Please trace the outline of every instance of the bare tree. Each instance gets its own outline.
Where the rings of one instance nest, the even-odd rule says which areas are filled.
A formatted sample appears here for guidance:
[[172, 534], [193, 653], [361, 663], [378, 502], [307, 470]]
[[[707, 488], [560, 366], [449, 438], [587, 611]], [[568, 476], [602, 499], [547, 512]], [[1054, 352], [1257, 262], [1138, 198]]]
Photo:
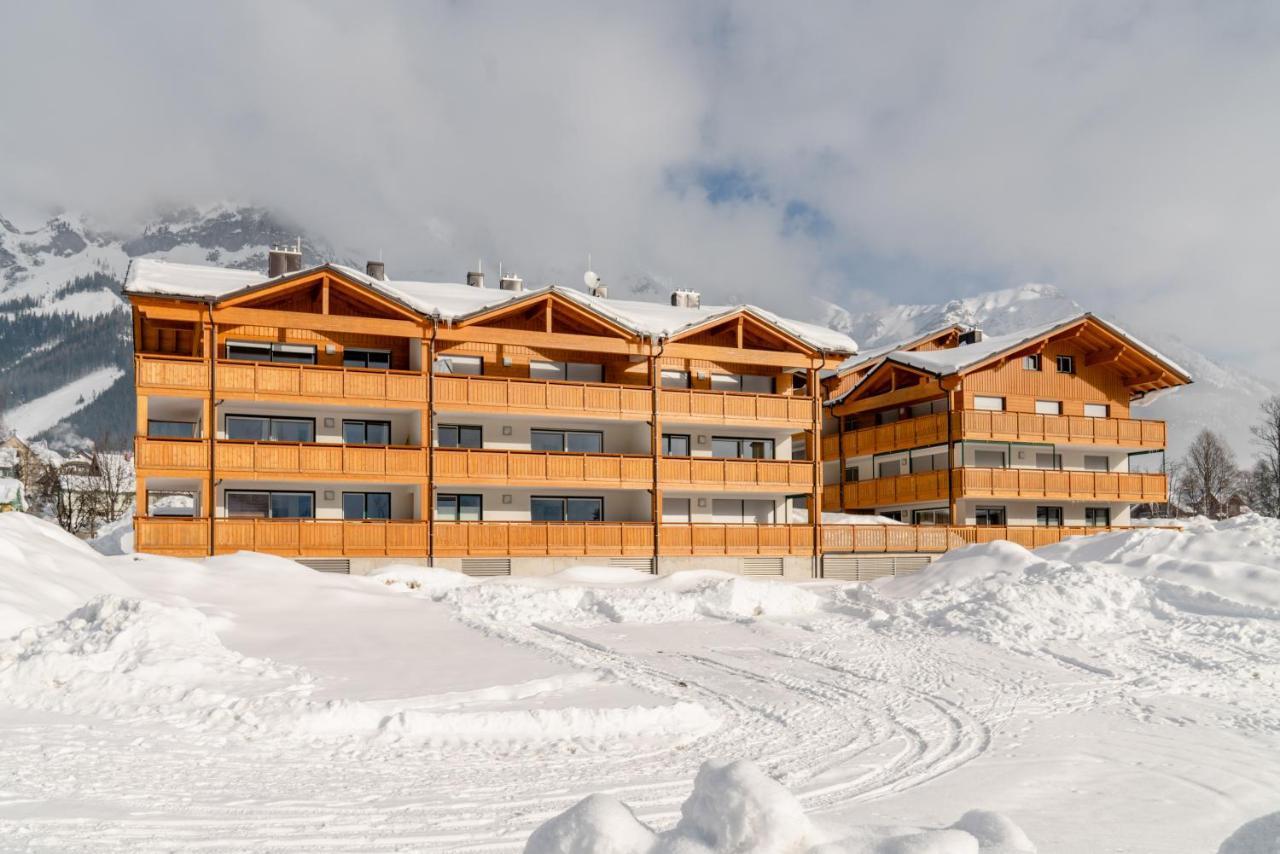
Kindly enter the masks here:
[[1262, 401], [1260, 405], [1262, 420], [1251, 428], [1255, 441], [1262, 449], [1258, 463], [1251, 475], [1252, 486], [1251, 492], [1255, 510], [1269, 516], [1280, 516], [1280, 394]]
[[1228, 514], [1230, 501], [1242, 486], [1240, 474], [1233, 452], [1223, 439], [1215, 432], [1205, 429], [1197, 435], [1180, 464], [1176, 490], [1180, 503], [1195, 513], [1215, 518], [1223, 518]]

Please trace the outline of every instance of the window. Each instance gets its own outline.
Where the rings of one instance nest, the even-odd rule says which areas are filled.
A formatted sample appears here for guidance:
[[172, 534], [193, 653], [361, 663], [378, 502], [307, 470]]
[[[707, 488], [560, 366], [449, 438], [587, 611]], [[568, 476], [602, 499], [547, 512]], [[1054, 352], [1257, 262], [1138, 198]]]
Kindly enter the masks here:
[[775, 459], [774, 439], [760, 439], [725, 437], [712, 437], [712, 456], [719, 458], [756, 459]]
[[927, 508], [913, 511], [913, 524], [918, 525], [946, 525], [950, 524], [950, 514], [948, 508]]
[[791, 446], [791, 460], [804, 460], [808, 459], [807, 446], [807, 439], [803, 434], [792, 439]]
[[876, 476], [880, 478], [887, 477], [895, 477], [903, 474], [905, 460], [895, 459], [896, 460], [880, 461], [876, 465], [877, 471]]
[[809, 515], [809, 495], [791, 495], [786, 497], [786, 521], [791, 523], [811, 521]]
[[195, 422], [156, 420], [148, 420], [147, 433], [148, 437], [169, 438], [196, 438], [196, 426]]
[[859, 479], [859, 468], [855, 465], [846, 467], [844, 473], [844, 480], [847, 482], [857, 482]]
[[1062, 458], [1060, 454], [1052, 453], [1045, 453], [1037, 452], [1035, 458], [1036, 468], [1050, 470], [1060, 470], [1062, 467]]
[[1108, 456], [1102, 455], [1085, 455], [1083, 459], [1083, 466], [1086, 471], [1097, 471], [1106, 472], [1110, 470], [1110, 460]]
[[843, 431], [848, 432], [858, 429], [857, 419], [857, 415], [845, 415], [843, 418]]
[[902, 521], [902, 511], [883, 511], [877, 514], [887, 519], [900, 522]]
[[1057, 355], [1056, 360], [1057, 372], [1064, 374], [1075, 374], [1074, 357], [1069, 355]]
[[1039, 354], [1025, 355], [1022, 362], [1024, 370], [1033, 371], [1042, 371], [1042, 364], [1041, 357]]
[[343, 441], [348, 444], [385, 445], [390, 444], [390, 421], [350, 420], [343, 419]]
[[391, 364], [391, 355], [389, 350], [383, 350], [359, 348], [345, 348], [343, 355], [343, 366], [349, 367], [390, 370]]
[[194, 517], [197, 498], [196, 492], [176, 492], [152, 491], [148, 490], [146, 494], [147, 512], [148, 516]]
[[661, 451], [663, 456], [676, 456], [685, 457], [690, 456], [690, 436], [682, 434], [662, 434], [662, 447]]
[[531, 430], [531, 449], [538, 451], [589, 453], [602, 453], [603, 433], [594, 431], [581, 431]]
[[448, 355], [437, 357], [434, 364], [434, 373], [465, 375], [483, 375], [483, 357], [474, 356]]
[[1109, 404], [1086, 403], [1084, 406], [1084, 414], [1086, 417], [1101, 418], [1109, 418]]
[[921, 472], [943, 470], [947, 469], [947, 452], [945, 448], [930, 449], [913, 453], [911, 459], [911, 472]]
[[974, 399], [974, 406], [976, 410], [993, 411], [1005, 411], [1005, 398], [1001, 397], [977, 395]]
[[875, 424], [880, 425], [894, 423], [900, 420], [900, 411], [897, 409], [892, 409], [875, 413]]
[[711, 386], [712, 390], [760, 393], [774, 393], [774, 382], [772, 376], [745, 374], [747, 375], [712, 373], [711, 378]]
[[389, 520], [391, 516], [391, 495], [387, 492], [343, 492], [343, 518], [349, 520]]
[[686, 523], [691, 522], [690, 498], [668, 498], [664, 497], [662, 501], [661, 522]]
[[289, 418], [261, 416], [227, 415], [225, 419], [225, 431], [228, 440], [238, 440], [289, 442], [313, 442], [315, 438], [315, 419]]
[[238, 342], [228, 341], [226, 345], [226, 358], [238, 360], [265, 361], [306, 364], [316, 364], [316, 347], [312, 345], [288, 344], [275, 342], [245, 341]]
[[715, 522], [731, 524], [773, 524], [776, 503], [767, 499], [712, 499], [712, 515]]
[[602, 364], [533, 360], [530, 363], [530, 378], [546, 380], [575, 381], [601, 383], [604, 379], [604, 369]]
[[1035, 413], [1043, 415], [1062, 415], [1062, 405], [1061, 401], [1042, 400], [1037, 400], [1035, 404]]
[[603, 498], [553, 497], [534, 496], [531, 500], [531, 520], [536, 521], [551, 521], [594, 522], [603, 520]]
[[1052, 507], [1041, 506], [1036, 509], [1037, 526], [1050, 526], [1059, 527], [1063, 525], [1063, 508], [1058, 506]]
[[680, 388], [687, 389], [691, 387], [689, 371], [669, 370], [665, 369], [661, 371], [661, 386], [665, 388]]
[[947, 404], [945, 398], [936, 400], [912, 405], [909, 410], [911, 417], [920, 417], [931, 414], [945, 413]]
[[438, 494], [436, 501], [436, 518], [440, 521], [453, 522], [478, 521], [482, 520], [482, 496], [477, 494]]
[[980, 468], [1003, 468], [1007, 467], [1007, 456], [1005, 451], [1001, 450], [983, 450], [979, 449], [974, 451], [974, 466]]
[[225, 495], [227, 515], [235, 517], [280, 518], [314, 518], [314, 492], [258, 491], [228, 490]]
[[478, 449], [483, 447], [483, 432], [481, 426], [445, 425], [438, 426], [438, 447], [447, 448], [474, 448]]
[[976, 524], [982, 526], [1002, 526], [1006, 524], [1006, 514], [1005, 507], [1001, 506], [980, 506], [976, 508], [975, 517]]
[[1109, 507], [1085, 507], [1085, 525], [1091, 527], [1109, 527], [1111, 523], [1111, 512]]

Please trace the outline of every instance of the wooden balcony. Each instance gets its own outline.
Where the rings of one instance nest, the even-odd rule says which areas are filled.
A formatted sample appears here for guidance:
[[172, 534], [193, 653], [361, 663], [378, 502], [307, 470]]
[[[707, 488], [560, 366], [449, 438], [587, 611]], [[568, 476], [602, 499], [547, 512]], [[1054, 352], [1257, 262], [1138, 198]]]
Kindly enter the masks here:
[[[427, 549], [427, 522], [419, 520], [391, 521], [365, 521], [292, 519], [217, 518], [215, 522], [216, 552], [220, 554], [238, 551], [256, 551], [292, 557], [319, 556], [385, 556], [424, 557]], [[207, 554], [209, 520], [204, 518], [135, 517], [135, 546], [136, 550], [179, 556], [201, 556]]]
[[814, 528], [808, 524], [780, 525], [705, 524], [675, 524], [665, 523], [661, 525], [661, 554], [674, 556], [685, 555], [812, 555], [814, 543]]
[[798, 430], [812, 427], [814, 417], [812, 397], [716, 391], [712, 390], [662, 388], [659, 393], [659, 408], [661, 417], [669, 421], [737, 425], [757, 425], [786, 427]]
[[974, 544], [1006, 539], [1030, 549], [1053, 545], [1068, 537], [1106, 533], [1116, 529], [1105, 527], [1065, 526], [999, 526], [823, 525], [822, 530], [822, 548], [824, 553], [940, 553]]
[[[427, 402], [427, 377], [420, 372], [377, 370], [308, 365], [219, 360], [217, 366], [217, 395], [238, 399], [298, 402], [303, 401], [338, 401], [364, 405], [421, 405]], [[209, 364], [207, 360], [189, 357], [138, 355], [134, 358], [137, 389], [145, 393], [174, 393], [189, 396], [207, 395], [209, 390]]]
[[481, 376], [436, 375], [434, 379], [434, 402], [437, 410], [449, 410], [633, 420], [647, 418], [652, 408], [652, 391], [650, 387]]
[[[1017, 499], [1032, 498], [1143, 502], [1167, 500], [1167, 477], [1161, 474], [1119, 473], [1007, 468], [1003, 469], [958, 468], [952, 470], [952, 488], [955, 499], [981, 497]], [[947, 502], [950, 496], [946, 469], [846, 483], [844, 508], [870, 508], [920, 502]], [[826, 484], [824, 488], [824, 505], [839, 507], [839, 484]]]
[[441, 522], [435, 525], [435, 554], [442, 557], [495, 556], [653, 556], [653, 525], [647, 522]]
[[[419, 480], [427, 476], [427, 451], [423, 447], [219, 440], [215, 445], [217, 476], [232, 476], [242, 479], [273, 479], [293, 477], [324, 480], [341, 479], [392, 479]], [[138, 437], [135, 441], [137, 468], [148, 476], [204, 477], [208, 475], [208, 440]]]
[[652, 487], [653, 461], [649, 455], [631, 455], [486, 449], [436, 448], [433, 478], [440, 484], [514, 486], [518, 485], [590, 488], [647, 489]]
[[660, 460], [660, 483], [663, 488], [688, 487], [721, 490], [807, 491], [813, 489], [814, 463], [806, 461], [776, 460], [731, 459], [707, 457], [665, 457]]
[[[1093, 445], [1145, 449], [1161, 449], [1165, 447], [1167, 433], [1165, 422], [1154, 420], [1095, 418], [1079, 416], [1054, 416], [1025, 413], [966, 410], [951, 413], [951, 440]], [[947, 413], [936, 413], [887, 424], [845, 432], [843, 439], [845, 458], [892, 452], [948, 442]], [[823, 459], [833, 460], [838, 458], [840, 435], [826, 435], [823, 440]]]

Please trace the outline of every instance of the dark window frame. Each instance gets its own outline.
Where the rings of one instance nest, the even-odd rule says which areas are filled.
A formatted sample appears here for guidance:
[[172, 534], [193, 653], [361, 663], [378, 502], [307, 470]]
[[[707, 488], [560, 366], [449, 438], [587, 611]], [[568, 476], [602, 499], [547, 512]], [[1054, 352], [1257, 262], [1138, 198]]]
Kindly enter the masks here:
[[[149, 418], [147, 422], [147, 438], [161, 438], [194, 439], [199, 438], [197, 435], [198, 422], [194, 421], [184, 421], [168, 419], [151, 419]], [[182, 425], [191, 427], [190, 435], [182, 435], [168, 434], [161, 432], [156, 432], [153, 425]]]
[[[390, 349], [359, 347], [343, 347], [343, 367], [347, 367], [371, 370], [390, 370], [392, 366], [392, 353]], [[369, 364], [369, 355], [386, 355], [386, 366], [376, 366]], [[364, 364], [349, 364], [353, 354], [364, 354]]]
[[[661, 437], [662, 447], [662, 456], [687, 457], [691, 457], [692, 443], [692, 434], [668, 433], [663, 433]], [[670, 452], [670, 439], [683, 439], [685, 445], [686, 453], [682, 454], [675, 454]]]
[[[985, 527], [1002, 527], [1007, 526], [1007, 507], [1003, 505], [983, 505], [975, 507], [975, 525]], [[998, 521], [993, 521], [991, 516], [998, 514]]]
[[[775, 439], [769, 438], [734, 436], [716, 436], [711, 436], [712, 456], [719, 459], [762, 460], [777, 460], [777, 443]], [[744, 444], [750, 442], [768, 442], [769, 456], [762, 457], [744, 456], [743, 451]], [[730, 457], [718, 456], [715, 451], [715, 443], [719, 442], [736, 442], [738, 446], [737, 455]]]
[[[258, 415], [241, 413], [226, 413], [224, 416], [223, 429], [228, 438], [222, 441], [247, 441], [314, 444], [317, 438], [316, 417], [293, 416]], [[232, 419], [257, 419], [266, 421], [268, 428], [268, 439], [238, 439], [230, 438], [230, 427], [228, 422]], [[270, 438], [272, 421], [308, 423], [311, 429], [311, 440], [283, 440]]]
[[[604, 430], [586, 430], [567, 428], [546, 428], [538, 427], [530, 429], [530, 443], [531, 449], [546, 453], [604, 453]], [[600, 451], [568, 451], [568, 438], [570, 434], [579, 435], [594, 435], [599, 437]], [[561, 434], [561, 451], [556, 451], [532, 449], [534, 433], [549, 434]]]
[[[242, 361], [316, 365], [317, 361], [317, 347], [313, 344], [251, 340], [226, 340], [224, 344], [224, 358], [228, 360]], [[310, 358], [308, 362], [301, 359], [282, 357], [286, 355], [285, 347], [303, 349], [308, 351]], [[254, 349], [265, 352], [255, 356], [242, 356], [233, 354], [233, 348]]]
[[[484, 448], [483, 425], [461, 424], [439, 424], [437, 428], [437, 447], [444, 448], [475, 449], [480, 449]], [[479, 431], [479, 445], [468, 445], [461, 442], [463, 430], [470, 431]], [[455, 444], [445, 444], [443, 431], [450, 430], [454, 431], [455, 439]]]
[[[927, 508], [919, 508], [912, 510], [912, 524], [929, 526], [944, 525], [950, 525], [950, 509], [947, 507], [929, 507]], [[941, 513], [945, 514], [945, 520], [941, 522], [920, 522], [920, 515], [924, 513]]]
[[[1052, 527], [1061, 527], [1064, 525], [1065, 515], [1064, 506], [1037, 506], [1036, 511], [1036, 523], [1039, 526]], [[1056, 522], [1050, 521], [1056, 515]]]
[[[603, 522], [605, 514], [605, 496], [542, 495], [530, 495], [530, 520], [544, 522], [576, 522], [580, 523]], [[568, 520], [568, 502], [573, 500], [598, 502], [599, 508], [599, 520]], [[533, 501], [561, 501], [561, 518], [557, 520], [533, 520]]]
[[1073, 375], [1076, 373], [1075, 364], [1075, 356], [1067, 354], [1058, 354], [1055, 358], [1057, 373], [1062, 374]]
[[[390, 421], [379, 419], [351, 419], [343, 418], [341, 427], [343, 444], [364, 446], [383, 447], [392, 445], [391, 438], [392, 434]], [[387, 442], [370, 442], [368, 438], [368, 429], [370, 425], [386, 426]], [[361, 424], [365, 440], [356, 442], [350, 441], [347, 436], [347, 427]]]
[[[1084, 507], [1085, 525], [1089, 527], [1111, 527], [1111, 507], [1088, 507]], [[1099, 513], [1105, 515], [1105, 522], [1100, 523], [1096, 520]]]
[[1041, 372], [1043, 369], [1042, 358], [1040, 354], [1030, 354], [1024, 355], [1022, 365], [1024, 370], [1028, 371]]
[[[350, 521], [390, 521], [393, 517], [393, 506], [392, 493], [388, 491], [351, 491], [343, 490], [342, 495], [342, 501], [343, 519]], [[370, 495], [386, 496], [387, 502], [387, 517], [369, 517], [368, 512], [368, 499]], [[359, 496], [363, 497], [362, 506], [362, 516], [357, 518], [348, 516], [346, 504], [347, 496]]]
[[[452, 522], [460, 522], [484, 521], [484, 495], [479, 493], [437, 493], [435, 511], [437, 521]], [[478, 506], [478, 518], [474, 520], [465, 520], [461, 518], [462, 498], [473, 498], [477, 500]], [[447, 498], [455, 500], [455, 519], [440, 519], [440, 501]]]
[[[294, 490], [226, 489], [223, 493], [223, 504], [226, 518], [260, 518], [315, 519], [316, 505], [316, 490]], [[305, 495], [311, 498], [311, 516], [292, 516], [282, 517], [272, 515], [271, 498], [276, 495]], [[269, 514], [265, 517], [237, 515], [231, 515], [230, 510], [230, 497], [234, 494], [253, 494], [266, 495], [268, 499], [267, 509]]]

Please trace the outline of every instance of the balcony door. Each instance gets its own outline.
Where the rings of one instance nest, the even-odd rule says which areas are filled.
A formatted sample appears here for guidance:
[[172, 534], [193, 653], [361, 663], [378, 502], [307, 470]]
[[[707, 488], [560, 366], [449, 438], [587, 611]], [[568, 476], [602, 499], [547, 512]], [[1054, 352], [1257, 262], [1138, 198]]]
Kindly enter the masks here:
[[598, 522], [603, 520], [603, 497], [575, 497], [533, 496], [531, 500], [531, 521], [552, 522]]

